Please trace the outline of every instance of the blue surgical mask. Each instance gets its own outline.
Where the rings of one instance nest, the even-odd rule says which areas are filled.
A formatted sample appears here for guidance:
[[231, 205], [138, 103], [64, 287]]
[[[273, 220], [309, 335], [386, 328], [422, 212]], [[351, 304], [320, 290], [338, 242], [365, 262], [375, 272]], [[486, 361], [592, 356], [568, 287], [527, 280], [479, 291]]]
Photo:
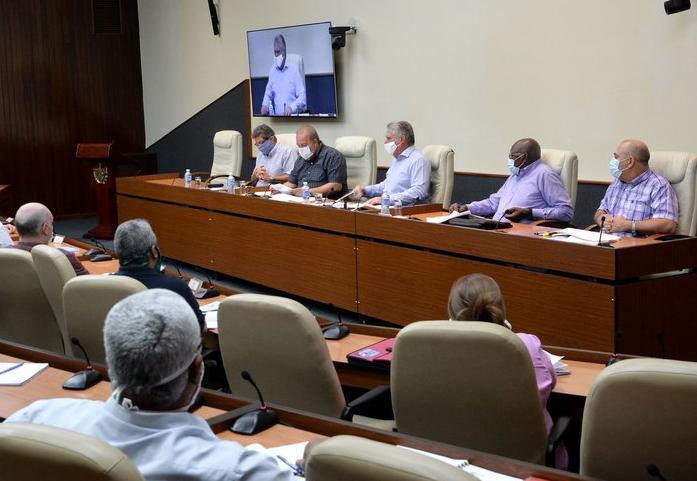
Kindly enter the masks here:
[[275, 145], [270, 139], [266, 139], [262, 144], [258, 146], [259, 151], [264, 155], [267, 156], [270, 154], [273, 149]]
[[610, 157], [609, 165], [609, 169], [611, 174], [615, 179], [619, 179], [622, 173], [626, 168], [625, 169], [621, 169], [619, 168], [619, 164], [620, 160], [614, 157], [614, 155]]
[[511, 174], [511, 175], [515, 176], [519, 175], [520, 171], [520, 167], [515, 166], [515, 160], [511, 158], [508, 158], [507, 165], [508, 168]]

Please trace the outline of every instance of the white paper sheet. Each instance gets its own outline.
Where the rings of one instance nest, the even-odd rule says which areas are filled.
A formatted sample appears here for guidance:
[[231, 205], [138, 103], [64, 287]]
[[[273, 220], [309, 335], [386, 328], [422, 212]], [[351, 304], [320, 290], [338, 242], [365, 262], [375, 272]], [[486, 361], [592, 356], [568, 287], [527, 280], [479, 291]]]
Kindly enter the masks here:
[[218, 311], [211, 311], [205, 313], [205, 322], [208, 329], [217, 329], [218, 327]]
[[589, 245], [597, 245], [600, 240], [603, 242], [613, 242], [619, 240], [619, 236], [603, 232], [601, 240], [600, 237], [600, 232], [587, 231], [587, 230], [571, 228], [566, 228], [559, 231], [554, 232], [544, 238], [560, 241]]
[[461, 212], [457, 212], [455, 211], [447, 215], [428, 217], [425, 221], [429, 223], [441, 224], [450, 220], [451, 219], [465, 216], [469, 215], [469, 211]]
[[[48, 363], [20, 363], [23, 364], [19, 367], [6, 372], [0, 375], [0, 385], [13, 386], [18, 386], [25, 383], [37, 374], [48, 367]], [[17, 364], [18, 363], [0, 363], [0, 372], [4, 371]]]
[[[298, 443], [270, 448], [267, 449], [260, 444], [252, 444], [245, 447], [248, 449], [268, 454], [273, 457], [274, 457], [278, 465], [283, 471], [292, 472], [291, 468], [287, 466], [284, 462], [279, 459], [279, 455], [289, 462], [295, 464], [297, 460], [302, 459], [307, 441]], [[297, 477], [302, 479], [300, 476], [295, 476]]]

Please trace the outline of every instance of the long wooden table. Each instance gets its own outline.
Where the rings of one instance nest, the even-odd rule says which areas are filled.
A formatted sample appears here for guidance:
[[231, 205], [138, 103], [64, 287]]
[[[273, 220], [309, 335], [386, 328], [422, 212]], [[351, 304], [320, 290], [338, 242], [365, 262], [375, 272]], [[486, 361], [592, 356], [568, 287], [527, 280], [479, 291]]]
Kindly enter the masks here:
[[[256, 443], [271, 447], [345, 434], [360, 436], [382, 442], [410, 447], [458, 459], [468, 459], [472, 464], [504, 474], [521, 478], [535, 476], [552, 481], [579, 480], [591, 480], [577, 475], [502, 457], [397, 433], [376, 430], [331, 418], [279, 406], [269, 405], [278, 414], [279, 424], [264, 432], [254, 436], [243, 436], [231, 433], [228, 429], [240, 414], [255, 408], [256, 404], [250, 400], [203, 389], [204, 406], [195, 412], [206, 419], [214, 432], [222, 439], [236, 441], [244, 445]], [[5, 361], [17, 359], [35, 362], [48, 362], [51, 367], [20, 387], [0, 387], [0, 417], [4, 417], [36, 400], [57, 397], [78, 397], [86, 399], [103, 400], [109, 396], [108, 382], [102, 382], [85, 391], [77, 393], [60, 389], [60, 385], [70, 373], [82, 369], [83, 365], [80, 361], [13, 343], [0, 341], [0, 360]], [[96, 369], [106, 375], [105, 366], [95, 365]]]
[[271, 288], [345, 309], [366, 317], [403, 326], [417, 320], [447, 318], [446, 303], [452, 281], [467, 273], [480, 272], [493, 276], [502, 288], [510, 320], [517, 331], [535, 333], [545, 344], [579, 349], [691, 360], [697, 360], [697, 321], [697, 296], [691, 295], [697, 280], [697, 238], [649, 239], [624, 239], [609, 247], [579, 245], [547, 240], [536, 234], [548, 228], [536, 225], [518, 225], [506, 230], [488, 231], [433, 224], [326, 207], [282, 203], [254, 197], [185, 188], [175, 173], [118, 179], [117, 186], [119, 221], [143, 216], [151, 222], [163, 250], [169, 257]]

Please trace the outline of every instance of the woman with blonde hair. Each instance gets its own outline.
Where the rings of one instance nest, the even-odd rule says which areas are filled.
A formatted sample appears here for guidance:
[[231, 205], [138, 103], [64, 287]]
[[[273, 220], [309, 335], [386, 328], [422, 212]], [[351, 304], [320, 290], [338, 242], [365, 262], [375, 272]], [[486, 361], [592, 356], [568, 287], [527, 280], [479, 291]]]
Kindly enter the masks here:
[[[506, 319], [506, 312], [505, 305], [501, 291], [495, 280], [488, 276], [476, 273], [464, 276], [455, 281], [451, 289], [448, 304], [448, 311], [451, 320], [460, 321], [472, 321], [489, 322], [501, 325], [512, 330], [510, 323]], [[556, 377], [554, 369], [549, 358], [542, 349], [540, 340], [535, 335], [520, 333], [515, 333], [527, 349], [533, 365], [548, 434], [553, 426], [553, 422], [546, 408], [547, 401], [556, 383]], [[557, 466], [566, 465], [565, 453], [557, 456]]]

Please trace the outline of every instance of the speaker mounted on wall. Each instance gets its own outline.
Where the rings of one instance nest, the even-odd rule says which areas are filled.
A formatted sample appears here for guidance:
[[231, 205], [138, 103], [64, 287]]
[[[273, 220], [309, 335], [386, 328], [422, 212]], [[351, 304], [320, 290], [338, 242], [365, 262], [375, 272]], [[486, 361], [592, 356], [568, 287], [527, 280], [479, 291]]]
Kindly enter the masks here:
[[208, 0], [208, 4], [211, 20], [213, 32], [215, 36], [219, 36], [219, 22], [217, 9], [215, 4], [213, 0]]

